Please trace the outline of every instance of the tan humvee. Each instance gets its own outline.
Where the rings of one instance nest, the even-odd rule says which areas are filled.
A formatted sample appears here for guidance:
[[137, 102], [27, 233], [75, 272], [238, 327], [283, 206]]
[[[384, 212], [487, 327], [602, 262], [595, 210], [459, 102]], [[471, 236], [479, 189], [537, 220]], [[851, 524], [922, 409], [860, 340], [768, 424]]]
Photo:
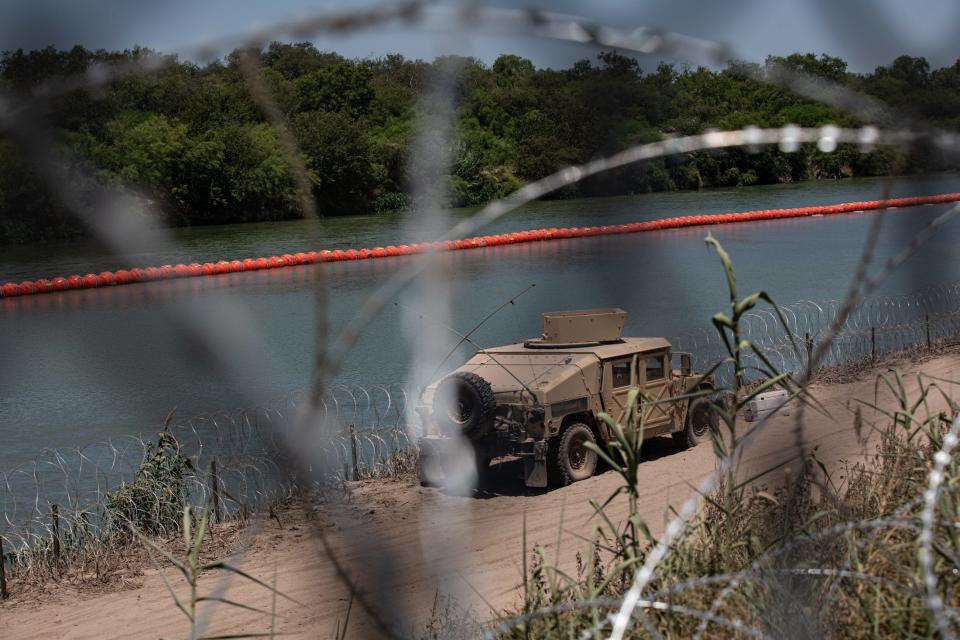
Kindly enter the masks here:
[[[420, 440], [422, 481], [436, 483], [440, 470], [450, 471], [451, 460], [463, 458], [448, 454], [455, 441], [470, 442], [481, 477], [494, 457], [519, 456], [524, 459], [526, 486], [565, 485], [592, 476], [597, 467], [598, 455], [583, 444], [593, 441], [603, 447], [613, 436], [596, 414], [604, 411], [622, 424], [630, 390], [639, 387], [650, 400], [662, 400], [713, 387], [713, 379], [692, 373], [689, 354], [671, 353], [671, 344], [664, 338], [620, 337], [627, 314], [619, 308], [543, 313], [544, 333], [540, 338], [479, 351], [461, 367], [425, 389], [418, 408], [425, 434]], [[704, 437], [716, 415], [710, 408], [712, 399], [703, 396], [666, 403], [645, 402], [642, 407], [645, 439], [670, 433], [682, 448], [693, 446]], [[672, 368], [674, 355], [678, 357], [679, 369]]]

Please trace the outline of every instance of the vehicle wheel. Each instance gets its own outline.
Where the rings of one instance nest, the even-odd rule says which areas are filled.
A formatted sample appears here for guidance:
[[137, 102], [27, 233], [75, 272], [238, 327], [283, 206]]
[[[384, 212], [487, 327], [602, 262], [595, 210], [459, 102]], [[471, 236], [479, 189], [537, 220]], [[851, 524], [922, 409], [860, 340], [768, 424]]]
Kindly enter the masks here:
[[691, 400], [688, 407], [684, 430], [672, 434], [674, 440], [681, 449], [687, 449], [695, 446], [706, 437], [710, 429], [716, 429], [718, 416], [714, 408], [713, 402], [707, 397], [700, 397]]
[[434, 415], [440, 429], [446, 433], [459, 432], [473, 440], [477, 440], [488, 434], [492, 428], [496, 409], [496, 403], [490, 383], [480, 376], [469, 372], [455, 372], [443, 380], [437, 388], [434, 403]]
[[551, 484], [565, 486], [592, 476], [596, 470], [598, 458], [596, 452], [586, 448], [585, 443], [590, 442], [596, 444], [596, 440], [592, 430], [584, 423], [572, 423], [563, 430], [560, 435], [552, 439], [548, 448], [548, 468]]

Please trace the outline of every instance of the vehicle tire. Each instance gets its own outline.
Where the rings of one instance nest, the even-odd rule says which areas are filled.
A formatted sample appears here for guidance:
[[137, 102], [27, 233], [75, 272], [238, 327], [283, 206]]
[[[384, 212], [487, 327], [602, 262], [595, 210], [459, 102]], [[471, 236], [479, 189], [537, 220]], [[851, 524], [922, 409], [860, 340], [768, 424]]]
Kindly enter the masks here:
[[591, 429], [584, 423], [571, 423], [557, 436], [553, 438], [548, 446], [548, 473], [551, 484], [558, 486], [566, 486], [578, 481], [586, 479], [592, 476], [596, 470], [598, 459], [597, 453], [584, 446], [587, 441], [596, 444], [596, 439]]
[[437, 388], [434, 403], [434, 417], [441, 431], [450, 434], [458, 431], [472, 440], [478, 440], [488, 434], [493, 426], [496, 403], [490, 383], [480, 376], [469, 372], [456, 372], [443, 379]]
[[680, 449], [690, 449], [706, 438], [709, 431], [716, 428], [718, 424], [718, 415], [714, 408], [714, 402], [709, 397], [699, 397], [691, 400], [688, 406], [684, 429], [671, 435]]

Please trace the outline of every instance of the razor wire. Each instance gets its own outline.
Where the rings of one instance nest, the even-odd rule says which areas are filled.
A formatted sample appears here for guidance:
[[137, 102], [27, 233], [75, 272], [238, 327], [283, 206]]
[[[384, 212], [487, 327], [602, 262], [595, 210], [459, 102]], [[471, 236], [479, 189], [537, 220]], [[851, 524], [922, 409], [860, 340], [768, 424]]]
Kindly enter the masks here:
[[[64, 529], [94, 537], [110, 525], [109, 499], [117, 497], [117, 488], [137, 480], [156, 438], [141, 435], [124, 436], [80, 447], [48, 450], [29, 462], [8, 471], [0, 471], [0, 533], [14, 549], [33, 546], [52, 535], [51, 515], [55, 505]], [[281, 439], [285, 430], [296, 418], [306, 391], [297, 390], [255, 407], [202, 414], [183, 420], [172, 420], [161, 430], [174, 438], [176, 451], [189, 461], [189, 472], [183, 475], [184, 491], [194, 504], [211, 504], [213, 482], [218, 485], [218, 506], [229, 515], [258, 509], [290, 491], [294, 478], [286, 476]], [[411, 392], [398, 385], [340, 385], [331, 386], [319, 402], [323, 439], [318, 445], [317, 467], [307, 470], [314, 481], [325, 482], [375, 477], [398, 471], [396, 456], [415, 451], [419, 426], [411, 419]], [[960, 343], [960, 283], [950, 283], [915, 294], [869, 298], [851, 314], [831, 344], [822, 367], [867, 361], [886, 354], [918, 347]], [[778, 307], [779, 314], [765, 308], [745, 315], [742, 336], [757, 346], [781, 371], [795, 372], [807, 367], [808, 347], [830, 327], [841, 302], [804, 300]], [[708, 370], [724, 358], [723, 343], [718, 333], [704, 328], [673, 339], [674, 350], [691, 352], [696, 370]], [[721, 367], [715, 373], [720, 386], [730, 385], [729, 368]], [[170, 490], [160, 482], [154, 488], [159, 495]], [[211, 478], [211, 465], [215, 460], [217, 479]]]
[[[0, 473], [0, 534], [9, 563], [26, 565], [39, 555], [66, 557], [93, 542], [105, 542], [124, 531], [124, 521], [151, 527], [151, 533], [168, 536], [176, 531], [184, 504], [202, 505], [220, 518], [244, 517], [290, 495], [298, 481], [285, 459], [281, 438], [297, 416], [306, 392], [297, 390], [255, 407], [201, 414], [182, 420], [171, 419], [154, 435], [123, 436], [78, 447], [46, 450], [30, 461]], [[396, 457], [413, 450], [413, 437], [408, 426], [408, 392], [397, 385], [335, 385], [321, 398], [323, 443], [320, 464], [309, 480], [318, 485], [394, 474], [413, 468]], [[167, 461], [179, 457], [183, 465], [171, 475], [156, 474], [146, 468], [161, 447]]]
[[[851, 313], [829, 343], [817, 367], [824, 368], [875, 361], [885, 355], [922, 347], [932, 348], [960, 342], [960, 282], [931, 287], [919, 293], [868, 298]], [[750, 341], [781, 372], [796, 373], [807, 369], [814, 345], [827, 334], [842, 305], [840, 300], [816, 301], [805, 300], [771, 309], [758, 309], [745, 314], [741, 322], [742, 339]], [[691, 352], [694, 368], [705, 372], [728, 356], [723, 339], [713, 328], [705, 328], [673, 338], [674, 351]], [[757, 379], [762, 364], [756, 354], [745, 354], [746, 380]], [[733, 381], [731, 365], [720, 365], [714, 374], [721, 386], [729, 387]]]

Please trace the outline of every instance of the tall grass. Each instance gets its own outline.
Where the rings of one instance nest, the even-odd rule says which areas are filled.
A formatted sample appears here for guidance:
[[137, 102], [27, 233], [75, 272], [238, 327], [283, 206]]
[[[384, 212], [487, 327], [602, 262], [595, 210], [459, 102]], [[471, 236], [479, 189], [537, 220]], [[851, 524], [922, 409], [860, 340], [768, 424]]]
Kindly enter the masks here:
[[[278, 596], [297, 602], [277, 589], [277, 577], [275, 572], [273, 584], [268, 584], [246, 572], [223, 561], [202, 562], [200, 555], [208, 529], [209, 518], [207, 513], [194, 514], [187, 505], [182, 512], [182, 524], [181, 528], [184, 550], [179, 558], [131, 525], [131, 531], [145, 546], [161, 577], [174, 605], [186, 618], [189, 624], [189, 640], [216, 640], [230, 638], [276, 637], [276, 600]], [[249, 632], [227, 635], [205, 635], [198, 612], [198, 605], [207, 602], [214, 603], [236, 610], [248, 611], [260, 614], [269, 621], [268, 630], [263, 632]], [[271, 595], [271, 610], [265, 610], [218, 595], [200, 595], [199, 584], [200, 575], [210, 572], [224, 572], [233, 574], [246, 581], [261, 587]], [[160, 565], [155, 559], [158, 554], [182, 575], [187, 591], [186, 597], [178, 593], [178, 589], [169, 581]]]

